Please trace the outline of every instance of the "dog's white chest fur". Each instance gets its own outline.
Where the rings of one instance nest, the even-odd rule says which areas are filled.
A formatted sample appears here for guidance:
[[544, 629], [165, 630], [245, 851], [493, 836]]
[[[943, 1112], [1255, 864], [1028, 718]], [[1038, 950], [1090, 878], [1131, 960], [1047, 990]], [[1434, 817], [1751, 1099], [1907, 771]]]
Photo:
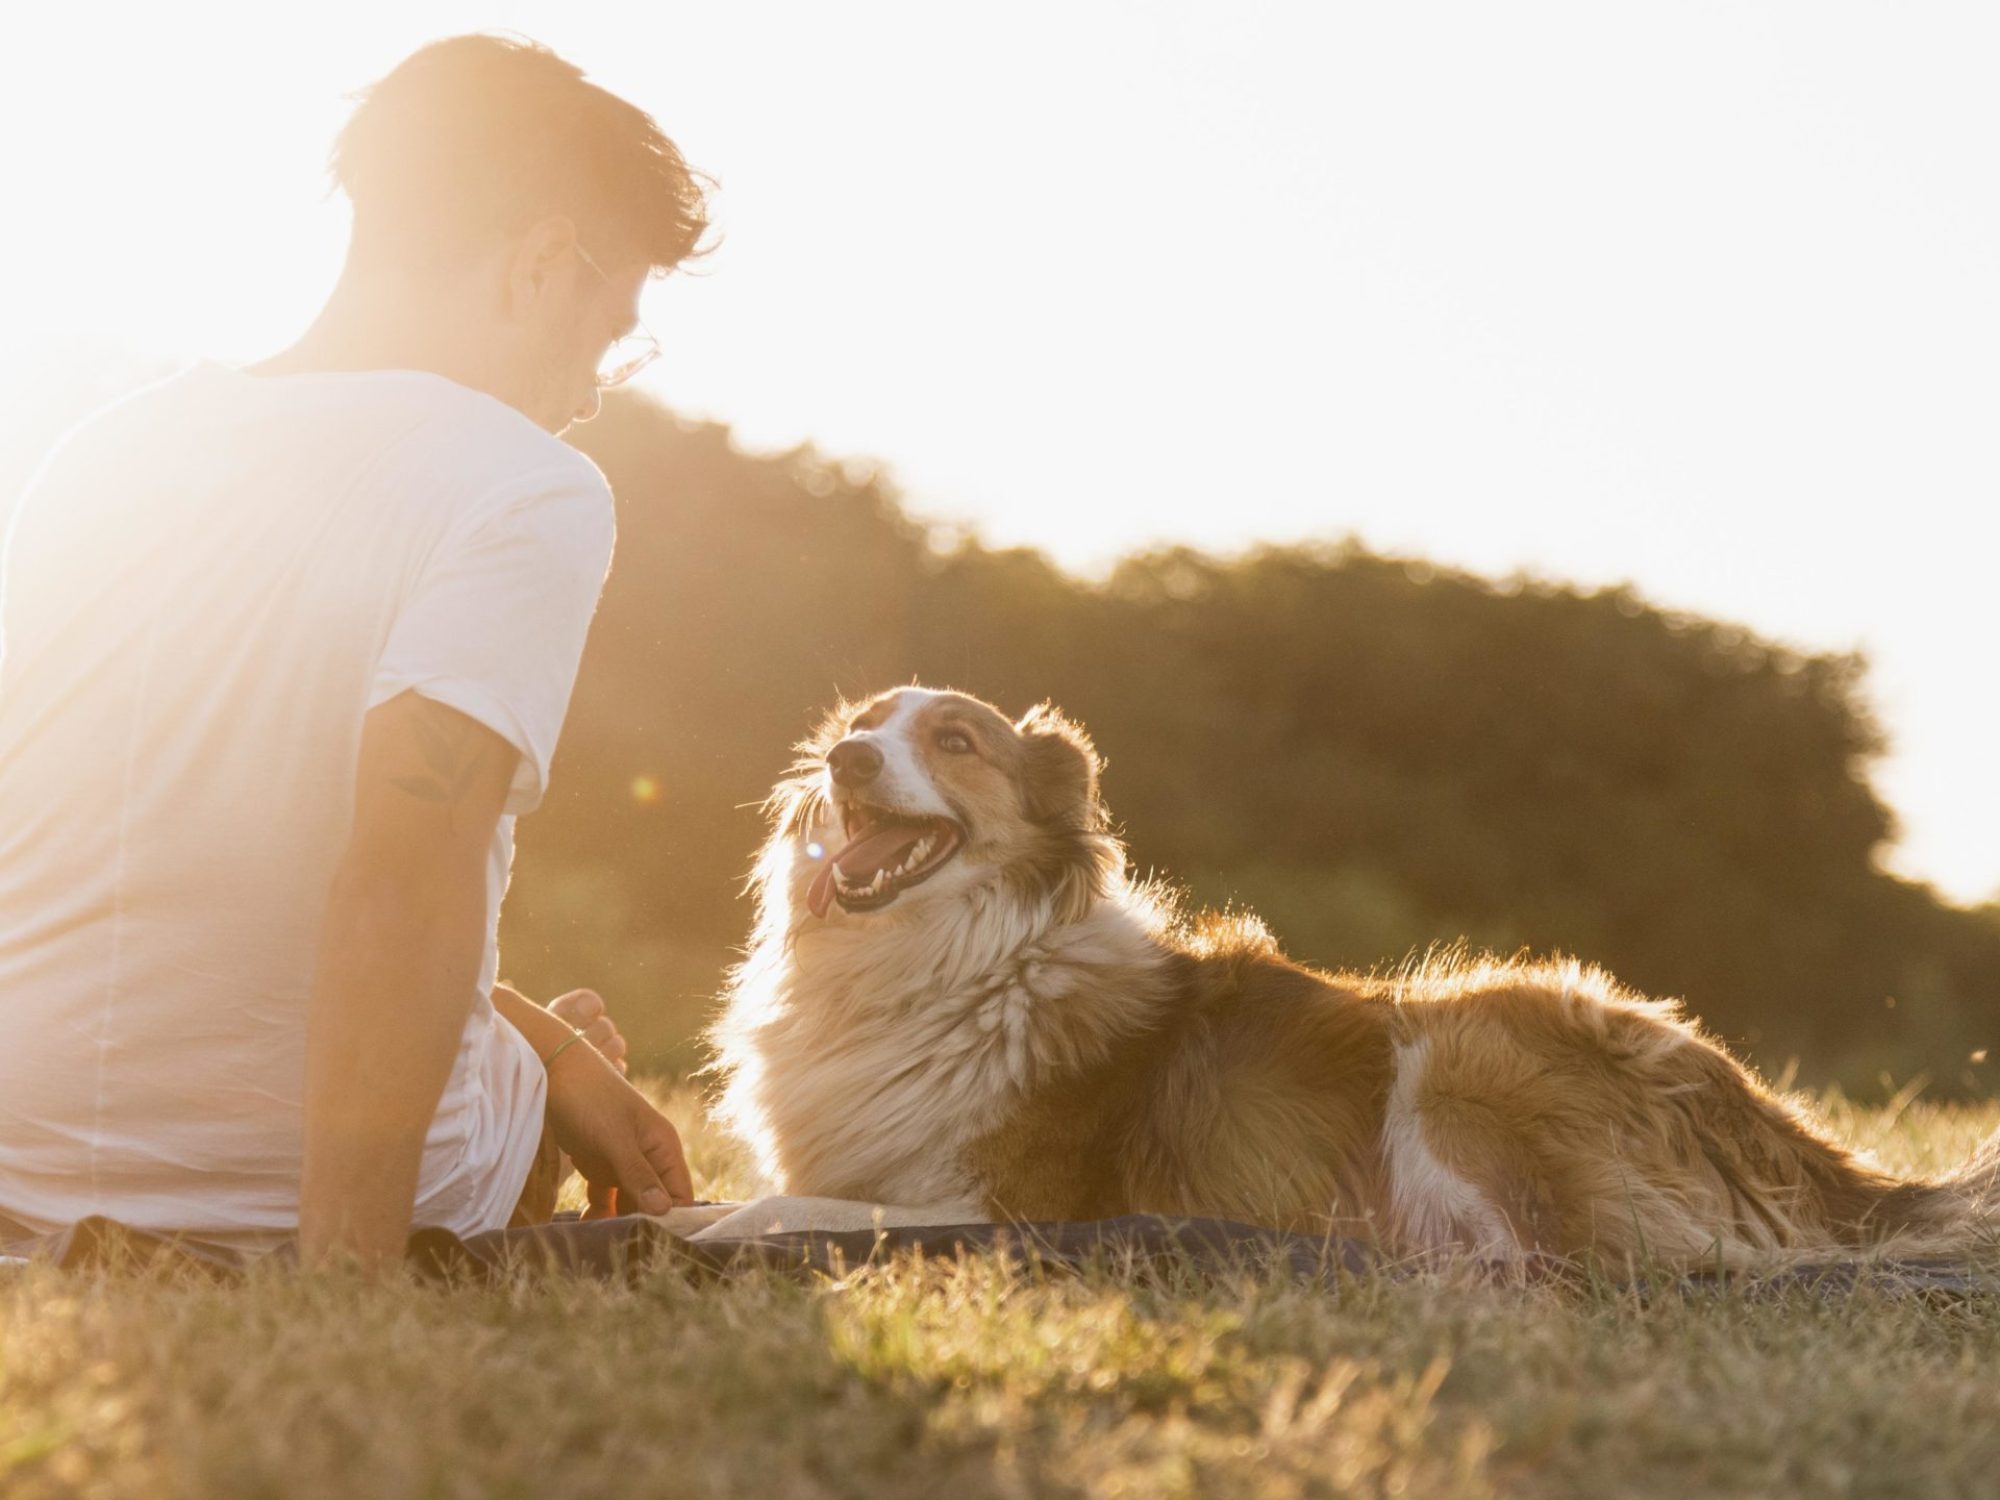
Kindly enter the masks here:
[[1059, 1050], [1070, 1061], [1076, 1052], [1086, 976], [1109, 965], [1133, 965], [1143, 974], [1157, 962], [1138, 912], [1109, 902], [1080, 922], [1058, 925], [1045, 907], [987, 888], [903, 920], [807, 922], [757, 945], [735, 981], [728, 1011], [715, 1034], [729, 1078], [721, 1113], [757, 1150], [764, 1170], [784, 1192], [915, 1205], [955, 1204], [984, 1213], [986, 1193], [963, 1165], [967, 1147], [998, 1126]]

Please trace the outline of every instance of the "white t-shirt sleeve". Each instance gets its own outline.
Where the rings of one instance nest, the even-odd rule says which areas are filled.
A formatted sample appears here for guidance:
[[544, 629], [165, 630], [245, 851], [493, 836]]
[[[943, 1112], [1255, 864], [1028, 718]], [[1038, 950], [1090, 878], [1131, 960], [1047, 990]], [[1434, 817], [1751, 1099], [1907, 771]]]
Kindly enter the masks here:
[[609, 566], [614, 536], [612, 497], [600, 477], [578, 466], [522, 485], [512, 497], [440, 543], [395, 619], [376, 671], [367, 706], [373, 707], [412, 690], [475, 719], [513, 745], [520, 754], [505, 811], [519, 815], [540, 803], [591, 619]]

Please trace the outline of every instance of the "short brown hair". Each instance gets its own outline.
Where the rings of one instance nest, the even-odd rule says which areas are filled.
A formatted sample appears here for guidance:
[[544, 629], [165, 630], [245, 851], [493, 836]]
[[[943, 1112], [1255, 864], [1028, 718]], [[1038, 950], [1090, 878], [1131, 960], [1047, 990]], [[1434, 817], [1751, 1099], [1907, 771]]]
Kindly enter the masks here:
[[329, 172], [353, 202], [355, 252], [384, 259], [423, 260], [449, 254], [487, 234], [520, 232], [550, 214], [567, 214], [593, 254], [615, 263], [642, 260], [660, 274], [703, 253], [710, 179], [689, 167], [676, 146], [645, 111], [586, 80], [583, 71], [532, 40], [474, 33], [427, 44], [358, 96], [360, 102], [335, 141]]

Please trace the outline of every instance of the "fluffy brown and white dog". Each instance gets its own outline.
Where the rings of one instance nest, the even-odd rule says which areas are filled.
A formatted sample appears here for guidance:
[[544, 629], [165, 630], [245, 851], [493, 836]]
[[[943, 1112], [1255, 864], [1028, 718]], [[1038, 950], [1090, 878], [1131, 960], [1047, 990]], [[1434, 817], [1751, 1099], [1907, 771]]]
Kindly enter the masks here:
[[1445, 960], [1385, 978], [1315, 972], [1288, 961], [1252, 918], [1180, 918], [1157, 889], [1133, 884], [1098, 793], [1099, 758], [1080, 728], [1044, 706], [1014, 724], [984, 701], [909, 687], [836, 711], [771, 800], [775, 827], [755, 872], [759, 920], [715, 1034], [724, 1118], [752, 1143], [775, 1186], [788, 1193], [959, 1208], [970, 1218], [1077, 1219], [1140, 1211], [1212, 1216], [1368, 1238], [1391, 1254], [1450, 1251], [1715, 1264], [1891, 1243], [1931, 1248], [1972, 1244], [2000, 1206], [2000, 1140], [1946, 1181], [1898, 1181], [1834, 1142], [1798, 1105], [1774, 1094], [1668, 1004], [1640, 998], [1579, 963]]

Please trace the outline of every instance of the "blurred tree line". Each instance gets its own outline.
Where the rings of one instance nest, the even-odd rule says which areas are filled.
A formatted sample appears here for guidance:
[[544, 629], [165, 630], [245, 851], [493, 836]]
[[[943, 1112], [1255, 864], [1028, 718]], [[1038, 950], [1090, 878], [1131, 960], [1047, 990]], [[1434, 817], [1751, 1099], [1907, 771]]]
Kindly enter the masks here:
[[[1016, 713], [1047, 697], [1086, 723], [1108, 761], [1104, 790], [1139, 867], [1186, 885], [1199, 901], [1254, 908], [1302, 961], [1374, 969], [1440, 942], [1577, 954], [1652, 994], [1674, 995], [1769, 1069], [1871, 1095], [1923, 1072], [1935, 1093], [1990, 1092], [2000, 1068], [2000, 905], [1958, 910], [1877, 865], [1893, 824], [1864, 777], [1881, 744], [1855, 657], [1793, 655], [1726, 624], [1659, 613], [1632, 594], [1486, 580], [1341, 544], [1267, 548], [1227, 561], [1177, 549], [1132, 557], [1103, 583], [1081, 583], [1033, 552], [938, 542], [904, 513], [879, 473], [812, 453], [746, 455], [719, 425], [686, 423], [640, 397], [622, 397], [571, 437], [611, 476], [620, 503], [619, 546], [543, 809], [525, 821], [502, 933], [503, 973], [535, 995], [590, 984], [617, 1007], [642, 1066], [682, 1070], [700, 1062], [696, 1037], [749, 920], [740, 885], [764, 831], [756, 805], [791, 758], [791, 747], [834, 699], [913, 680], [962, 687]], [[131, 368], [82, 359], [23, 388], [0, 444], [0, 495], [8, 502], [67, 421], [135, 382]]]
[[544, 808], [525, 824], [502, 937], [506, 971], [539, 993], [588, 982], [612, 995], [653, 1064], [686, 1067], [700, 1055], [691, 1040], [749, 918], [740, 883], [763, 832], [756, 805], [790, 759], [791, 747], [832, 700], [914, 680], [963, 688], [1016, 713], [1048, 697], [1082, 720], [1108, 759], [1105, 792], [1139, 866], [1185, 884], [1201, 901], [1254, 908], [1301, 960], [1370, 969], [1440, 941], [1580, 955], [1650, 993], [1682, 996], [1707, 1023], [1776, 1071], [1797, 1057], [1805, 1078], [1869, 1092], [1923, 1070], [1942, 1094], [1991, 1087], [1977, 1052], [2000, 1038], [2000, 918], [1950, 907], [1876, 863], [1893, 823], [1864, 778], [1882, 739], [1864, 704], [1858, 658], [1791, 654], [1730, 625], [1659, 613], [1630, 593], [1493, 582], [1344, 545], [1270, 546], [1227, 562], [1182, 549], [1131, 557], [1103, 584], [1081, 583], [1034, 552], [933, 544], [878, 473], [814, 454], [745, 455], [720, 426], [685, 423], [641, 399], [623, 399], [572, 437], [608, 472], [620, 501], [619, 546]]

